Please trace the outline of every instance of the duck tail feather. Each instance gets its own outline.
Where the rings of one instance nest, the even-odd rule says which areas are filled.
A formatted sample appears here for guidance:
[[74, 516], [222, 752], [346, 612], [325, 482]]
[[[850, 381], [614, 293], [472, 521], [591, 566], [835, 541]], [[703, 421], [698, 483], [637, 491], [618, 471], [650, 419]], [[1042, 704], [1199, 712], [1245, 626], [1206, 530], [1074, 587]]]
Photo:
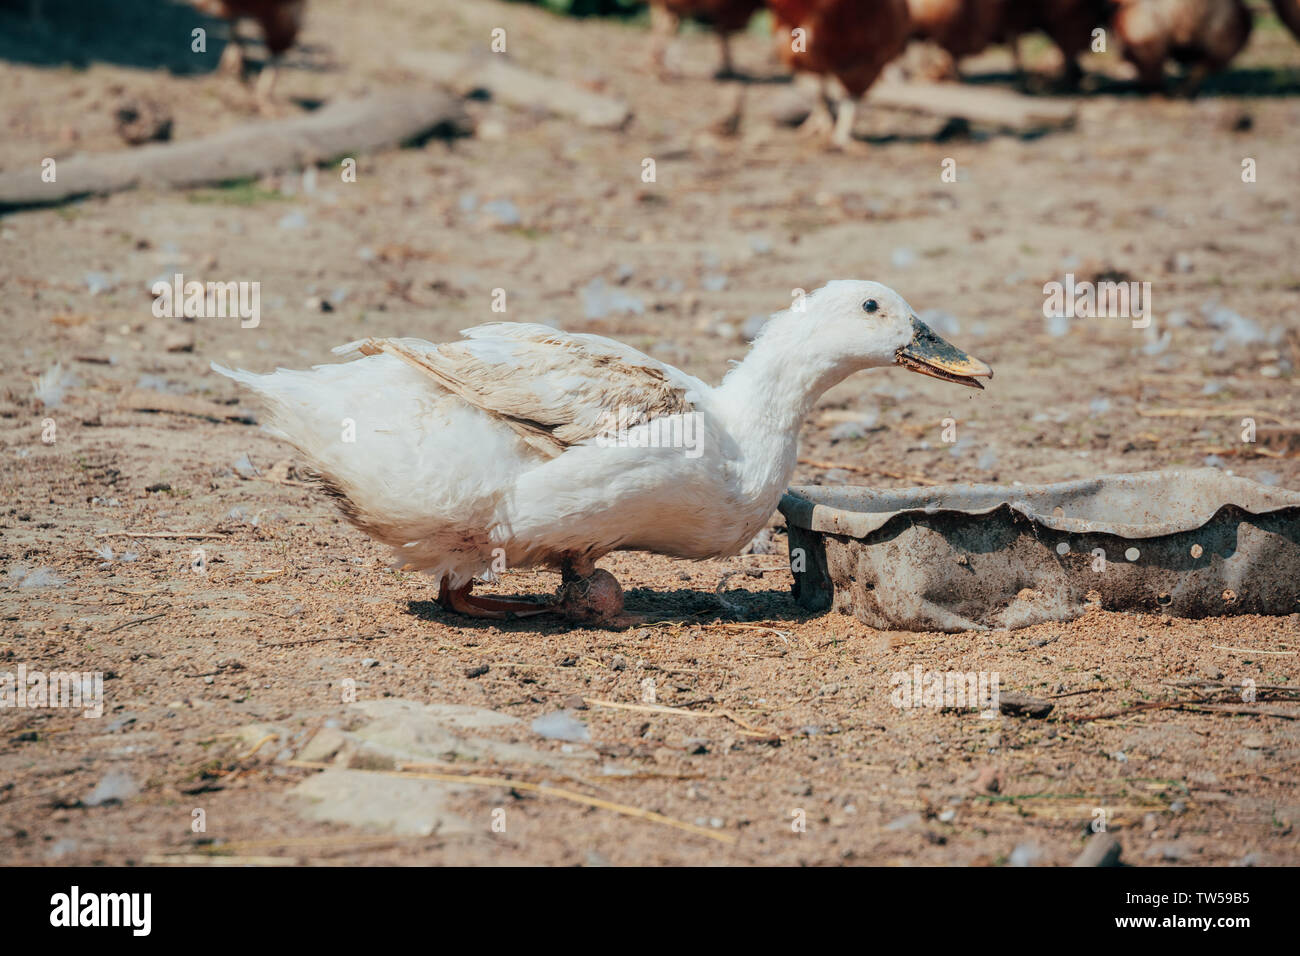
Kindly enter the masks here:
[[209, 367], [214, 371], [241, 384], [254, 389], [257, 388], [257, 379], [264, 377], [244, 370], [234, 370], [212, 361]]
[[383, 350], [383, 344], [385, 340], [377, 340], [373, 338], [357, 340], [335, 347], [331, 350], [334, 354], [342, 356], [371, 355], [380, 354]]

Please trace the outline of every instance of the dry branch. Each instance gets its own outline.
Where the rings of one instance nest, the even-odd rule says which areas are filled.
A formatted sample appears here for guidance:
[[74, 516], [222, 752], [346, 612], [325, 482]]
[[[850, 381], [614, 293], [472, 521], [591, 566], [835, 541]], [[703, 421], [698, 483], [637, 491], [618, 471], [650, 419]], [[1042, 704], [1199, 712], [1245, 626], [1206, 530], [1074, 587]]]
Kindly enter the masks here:
[[133, 389], [122, 394], [117, 401], [117, 407], [121, 410], [174, 413], [209, 419], [215, 421], [234, 421], [248, 423], [252, 421], [248, 411], [237, 406], [222, 405], [192, 396], [171, 394], [142, 389]]
[[[483, 777], [465, 774], [452, 774], [406, 771], [392, 771], [352, 768], [353, 772], [377, 773], [389, 776], [429, 780], [453, 784], [495, 787], [529, 791], [579, 804], [607, 810], [623, 815], [672, 827], [733, 846], [738, 841], [735, 836], [675, 819], [659, 813], [628, 805], [615, 803], [574, 791], [538, 783], [495, 777]], [[317, 762], [291, 760], [286, 762], [288, 766], [319, 770], [331, 769], [331, 765]]]
[[397, 146], [432, 135], [465, 135], [471, 126], [458, 98], [437, 90], [402, 90], [328, 104], [315, 112], [289, 119], [268, 119], [248, 123], [197, 140], [147, 145], [140, 148], [71, 158], [57, 163], [57, 182], [43, 182], [40, 163], [0, 176], [0, 209], [60, 202], [87, 195], [101, 195], [143, 186], [190, 187], [253, 178]]
[[470, 56], [440, 52], [412, 52], [399, 57], [399, 64], [424, 75], [465, 95], [484, 89], [495, 98], [513, 107], [567, 116], [588, 127], [607, 129], [621, 129], [631, 117], [631, 111], [623, 102], [526, 69], [497, 54]]

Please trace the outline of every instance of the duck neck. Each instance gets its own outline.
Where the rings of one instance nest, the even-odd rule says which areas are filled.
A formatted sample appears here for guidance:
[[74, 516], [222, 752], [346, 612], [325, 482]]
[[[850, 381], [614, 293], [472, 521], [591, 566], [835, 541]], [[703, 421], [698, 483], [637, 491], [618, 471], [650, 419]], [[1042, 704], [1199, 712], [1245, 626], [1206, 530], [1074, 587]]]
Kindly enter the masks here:
[[717, 390], [719, 412], [730, 434], [737, 440], [740, 455], [753, 466], [749, 470], [757, 482], [785, 488], [796, 464], [799, 428], [824, 392], [864, 366], [860, 359], [828, 351], [804, 317], [786, 313], [773, 318], [742, 363], [731, 370]]

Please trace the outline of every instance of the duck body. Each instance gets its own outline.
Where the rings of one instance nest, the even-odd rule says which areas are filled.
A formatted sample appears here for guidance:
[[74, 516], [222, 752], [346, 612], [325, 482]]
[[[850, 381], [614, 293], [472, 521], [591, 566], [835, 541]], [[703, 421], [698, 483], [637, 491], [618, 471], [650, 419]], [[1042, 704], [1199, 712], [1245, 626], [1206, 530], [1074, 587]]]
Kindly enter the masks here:
[[[876, 283], [834, 283], [808, 297], [809, 309], [861, 312], [863, 295], [877, 303], [892, 295], [905, 321], [877, 322], [868, 349], [816, 316], [785, 312], [771, 319], [747, 356], [717, 387], [607, 337], [561, 332], [544, 325], [497, 323], [468, 329], [461, 341], [439, 345], [412, 338], [362, 340], [334, 350], [354, 360], [301, 371], [280, 369], [266, 376], [214, 367], [254, 391], [268, 411], [268, 428], [301, 451], [351, 523], [393, 549], [396, 566], [429, 572], [453, 593], [506, 568], [555, 567], [576, 578], [589, 577], [598, 558], [615, 550], [644, 550], [692, 560], [737, 554], [771, 518], [795, 468], [799, 425], [824, 390], [858, 369], [886, 363], [917, 337], [910, 306]], [[988, 375], [987, 367], [947, 346], [974, 365], [965, 371]]]
[[[507, 362], [524, 361], [531, 348], [575, 346], [598, 353], [622, 353], [642, 367], [660, 373], [690, 407], [645, 423], [619, 425], [616, 408], [605, 422], [613, 428], [598, 445], [594, 436], [556, 453], [532, 443], [489, 411], [472, 404], [393, 353], [364, 354], [352, 362], [261, 376], [240, 372], [231, 375], [258, 393], [270, 413], [272, 428], [304, 454], [352, 523], [392, 549], [397, 565], [451, 578], [453, 587], [502, 567], [558, 566], [567, 558], [595, 560], [615, 549], [642, 549], [694, 560], [733, 554], [750, 541], [774, 510], [794, 465], [794, 448], [756, 446], [730, 430], [727, 395], [686, 374], [600, 336], [564, 334], [546, 326], [500, 323], [466, 330], [470, 349], [479, 354], [495, 352]], [[396, 339], [383, 343], [418, 355], [437, 351], [439, 346], [416, 339]]]

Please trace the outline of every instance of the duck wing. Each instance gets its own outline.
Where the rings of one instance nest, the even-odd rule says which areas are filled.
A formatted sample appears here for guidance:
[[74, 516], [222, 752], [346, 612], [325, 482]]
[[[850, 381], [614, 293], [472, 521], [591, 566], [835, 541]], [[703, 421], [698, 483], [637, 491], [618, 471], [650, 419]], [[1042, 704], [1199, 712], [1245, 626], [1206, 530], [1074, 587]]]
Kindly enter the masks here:
[[419, 369], [466, 402], [499, 418], [533, 447], [550, 457], [620, 426], [631, 428], [657, 418], [693, 411], [693, 401], [707, 386], [701, 381], [621, 343], [598, 335], [563, 332], [540, 324], [494, 323], [463, 330], [464, 341], [436, 345], [414, 338], [365, 339], [334, 349], [338, 354], [390, 354]]

